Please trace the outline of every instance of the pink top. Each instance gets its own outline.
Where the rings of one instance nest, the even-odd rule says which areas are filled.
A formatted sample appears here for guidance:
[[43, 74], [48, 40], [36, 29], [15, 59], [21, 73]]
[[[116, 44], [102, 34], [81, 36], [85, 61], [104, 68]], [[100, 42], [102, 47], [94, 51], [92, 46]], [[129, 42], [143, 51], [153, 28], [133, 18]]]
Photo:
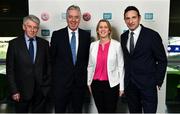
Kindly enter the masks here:
[[102, 46], [103, 45], [99, 44], [97, 58], [97, 62], [94, 75], [93, 80], [97, 80], [106, 81], [108, 80], [107, 65], [108, 49], [109, 51], [110, 40], [108, 43], [104, 44], [104, 51]]

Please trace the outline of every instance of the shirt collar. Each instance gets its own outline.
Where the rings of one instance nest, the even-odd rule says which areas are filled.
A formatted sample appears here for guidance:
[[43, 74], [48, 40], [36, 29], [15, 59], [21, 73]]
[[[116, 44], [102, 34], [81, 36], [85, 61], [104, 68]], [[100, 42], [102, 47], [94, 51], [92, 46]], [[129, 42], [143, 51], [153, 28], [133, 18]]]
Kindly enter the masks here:
[[[25, 40], [28, 41], [29, 41], [30, 38], [25, 34], [24, 33]], [[35, 40], [36, 40], [36, 37], [32, 38]]]
[[72, 34], [72, 32], [75, 32], [75, 34], [78, 34], [78, 29], [77, 29], [74, 31], [72, 31], [68, 26], [68, 30], [69, 34]]
[[132, 32], [136, 35], [138, 35], [139, 34], [142, 27], [141, 26], [140, 24], [134, 31], [131, 31], [129, 29], [129, 34]]

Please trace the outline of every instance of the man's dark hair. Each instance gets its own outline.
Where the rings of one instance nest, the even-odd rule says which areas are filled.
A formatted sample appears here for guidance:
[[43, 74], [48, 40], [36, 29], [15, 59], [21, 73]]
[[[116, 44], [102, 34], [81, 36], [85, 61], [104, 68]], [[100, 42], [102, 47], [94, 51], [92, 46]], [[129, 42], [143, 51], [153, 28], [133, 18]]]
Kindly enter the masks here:
[[128, 6], [124, 11], [124, 18], [125, 16], [125, 15], [128, 11], [133, 10], [137, 12], [138, 16], [140, 16], [139, 10], [134, 6]]

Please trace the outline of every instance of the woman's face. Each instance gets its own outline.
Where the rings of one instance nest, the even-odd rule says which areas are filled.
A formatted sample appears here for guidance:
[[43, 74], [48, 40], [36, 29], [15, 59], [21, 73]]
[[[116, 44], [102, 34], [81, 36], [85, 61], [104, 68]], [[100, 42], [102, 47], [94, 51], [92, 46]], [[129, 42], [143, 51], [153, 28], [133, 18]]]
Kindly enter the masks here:
[[100, 22], [97, 32], [98, 33], [100, 38], [108, 38], [110, 33], [109, 27], [108, 26], [106, 22]]

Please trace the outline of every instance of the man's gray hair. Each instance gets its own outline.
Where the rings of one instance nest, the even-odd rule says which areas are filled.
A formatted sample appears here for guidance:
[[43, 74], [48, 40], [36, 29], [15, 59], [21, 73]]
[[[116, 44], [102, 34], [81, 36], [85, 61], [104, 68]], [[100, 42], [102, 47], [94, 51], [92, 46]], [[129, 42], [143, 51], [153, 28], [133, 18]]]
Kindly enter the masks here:
[[29, 15], [23, 18], [23, 24], [25, 24], [27, 20], [30, 20], [38, 24], [39, 27], [40, 21], [40, 20], [37, 16], [33, 15]]
[[81, 16], [81, 11], [79, 6], [73, 5], [72, 5], [68, 7], [66, 11], [66, 16], [68, 16], [68, 11], [71, 10], [75, 10], [79, 11], [79, 12]]

